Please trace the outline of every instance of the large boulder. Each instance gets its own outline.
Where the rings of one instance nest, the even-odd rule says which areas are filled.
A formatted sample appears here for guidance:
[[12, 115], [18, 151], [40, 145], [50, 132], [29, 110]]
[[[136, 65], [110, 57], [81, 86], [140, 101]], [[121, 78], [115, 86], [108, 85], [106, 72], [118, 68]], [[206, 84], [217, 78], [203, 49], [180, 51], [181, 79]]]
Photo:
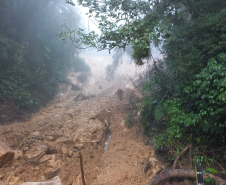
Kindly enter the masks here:
[[59, 177], [60, 176], [57, 176], [55, 177], [50, 181], [34, 182], [29, 182], [23, 183], [20, 185], [61, 185], [61, 181]]
[[8, 162], [13, 160], [14, 158], [15, 151], [10, 148], [6, 143], [0, 141], [0, 168], [5, 164]]

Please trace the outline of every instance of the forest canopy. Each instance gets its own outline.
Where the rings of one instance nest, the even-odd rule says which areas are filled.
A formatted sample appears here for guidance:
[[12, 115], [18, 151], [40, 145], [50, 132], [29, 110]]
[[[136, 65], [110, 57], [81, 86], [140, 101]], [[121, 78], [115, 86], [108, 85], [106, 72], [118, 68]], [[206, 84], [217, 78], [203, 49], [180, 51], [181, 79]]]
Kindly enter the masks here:
[[[75, 53], [78, 55], [78, 51], [73, 46], [71, 42], [60, 39], [57, 35], [61, 30], [63, 24], [67, 24], [71, 28], [75, 29], [79, 23], [80, 18], [77, 12], [63, 0], [54, 1], [56, 0], [40, 0], [36, 1], [24, 0], [9, 0], [11, 1], [0, 0], [0, 85], [0, 100], [2, 103], [11, 101], [21, 108], [31, 109], [47, 102], [55, 95], [58, 84], [64, 80], [66, 72], [76, 63]], [[84, 60], [77, 58], [79, 61], [84, 63]]]

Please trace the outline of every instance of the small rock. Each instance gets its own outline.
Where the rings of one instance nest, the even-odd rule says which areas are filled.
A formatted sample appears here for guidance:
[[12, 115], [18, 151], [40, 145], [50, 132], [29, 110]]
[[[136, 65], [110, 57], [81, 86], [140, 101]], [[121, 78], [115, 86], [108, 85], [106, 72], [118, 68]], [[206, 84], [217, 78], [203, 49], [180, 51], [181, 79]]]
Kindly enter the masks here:
[[27, 147], [23, 147], [23, 151], [25, 152], [29, 150], [29, 148]]
[[155, 168], [158, 162], [155, 158], [152, 157], [150, 158], [149, 159], [150, 164], [151, 162], [151, 166]]
[[58, 134], [54, 134], [48, 137], [48, 140], [51, 141], [56, 141], [56, 140], [64, 135], [63, 133], [56, 133]]
[[40, 162], [43, 162], [49, 160], [55, 160], [55, 155], [44, 155], [40, 160]]
[[68, 149], [66, 147], [62, 147], [61, 150], [63, 154], [67, 154], [68, 156], [69, 152]]
[[32, 169], [35, 171], [39, 171], [41, 169], [39, 168], [41, 167], [37, 166]]
[[43, 176], [45, 175], [41, 176], [41, 180], [44, 181], [45, 180], [45, 176]]
[[18, 150], [15, 151], [14, 159], [21, 159], [22, 155], [23, 155], [22, 151]]
[[33, 132], [32, 135], [32, 139], [42, 140], [42, 137], [39, 132]]
[[27, 159], [31, 159], [40, 155], [42, 152], [41, 150], [34, 149], [30, 151], [27, 151], [25, 155], [23, 156]]
[[47, 141], [54, 141], [54, 140], [53, 136], [48, 136], [47, 139]]
[[7, 145], [3, 142], [0, 141], [0, 168], [5, 164], [8, 162], [13, 160], [15, 153], [15, 151], [14, 151]]
[[57, 144], [62, 143], [68, 145], [68, 146], [73, 145], [74, 145], [74, 142], [71, 137], [67, 136], [63, 136], [65, 137], [61, 137], [56, 140], [56, 143], [59, 143]]
[[70, 150], [69, 149], [68, 156], [71, 157], [73, 156], [73, 152]]
[[48, 147], [45, 145], [40, 145], [37, 149], [43, 152], [47, 152], [48, 151]]
[[58, 177], [60, 176], [57, 176], [55, 177], [50, 181], [34, 182], [29, 182], [23, 183], [20, 185], [62, 185], [61, 182], [60, 178]]
[[82, 144], [75, 144], [75, 146], [74, 147], [80, 150], [82, 149], [84, 145]]

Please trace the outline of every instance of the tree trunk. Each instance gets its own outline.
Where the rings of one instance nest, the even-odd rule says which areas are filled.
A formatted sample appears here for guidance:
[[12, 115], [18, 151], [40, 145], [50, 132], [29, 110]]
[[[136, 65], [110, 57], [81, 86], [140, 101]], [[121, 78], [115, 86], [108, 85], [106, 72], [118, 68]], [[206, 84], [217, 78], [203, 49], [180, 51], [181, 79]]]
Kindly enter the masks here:
[[[157, 185], [162, 182], [168, 179], [173, 178], [196, 178], [196, 172], [194, 170], [180, 169], [167, 169], [169, 170], [164, 170], [164, 171], [160, 173], [155, 176], [150, 180], [149, 185]], [[210, 175], [211, 177], [215, 179], [216, 185], [226, 185], [226, 181], [218, 177], [216, 177], [212, 175]], [[204, 175], [204, 178], [208, 178], [208, 176], [206, 175]]]

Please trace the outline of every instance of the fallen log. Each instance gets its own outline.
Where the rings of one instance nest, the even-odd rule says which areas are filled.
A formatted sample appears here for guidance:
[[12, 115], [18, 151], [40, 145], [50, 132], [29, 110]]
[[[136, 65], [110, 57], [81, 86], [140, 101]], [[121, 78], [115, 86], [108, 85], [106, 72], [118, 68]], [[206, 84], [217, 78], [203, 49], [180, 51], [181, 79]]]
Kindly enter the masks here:
[[[196, 174], [195, 170], [179, 169], [167, 169], [169, 170], [165, 170], [155, 176], [150, 180], [149, 185], [157, 185], [162, 182], [172, 178], [190, 178], [194, 179], [196, 178]], [[226, 181], [218, 177], [214, 176], [211, 174], [210, 173], [210, 177], [214, 178], [216, 183], [215, 185], [226, 185]], [[208, 178], [208, 177], [205, 173], [204, 175], [204, 179]]]

